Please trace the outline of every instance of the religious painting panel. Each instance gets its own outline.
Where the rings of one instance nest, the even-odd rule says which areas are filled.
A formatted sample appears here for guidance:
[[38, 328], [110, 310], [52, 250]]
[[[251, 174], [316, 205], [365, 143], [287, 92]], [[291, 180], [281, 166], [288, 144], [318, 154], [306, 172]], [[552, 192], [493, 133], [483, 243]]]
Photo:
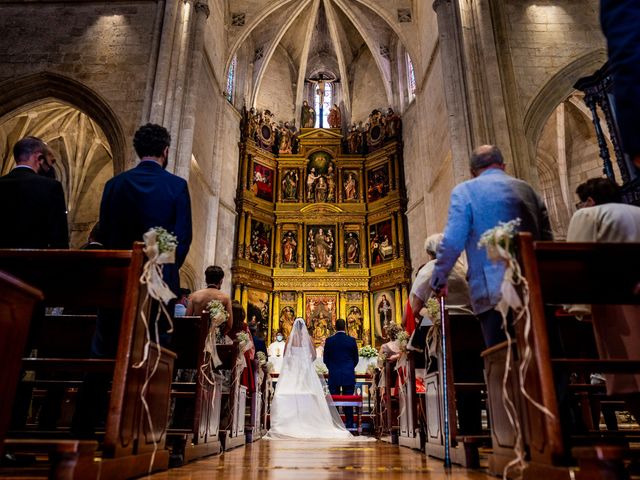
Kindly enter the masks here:
[[347, 334], [353, 337], [360, 342], [364, 340], [364, 325], [362, 311], [361, 307], [352, 305], [353, 306], [347, 306], [346, 323]]
[[345, 170], [342, 172], [343, 184], [343, 201], [347, 202], [352, 201], [357, 201], [359, 198], [358, 172], [354, 170]]
[[361, 266], [360, 238], [360, 226], [356, 225], [346, 225], [344, 233], [344, 262], [345, 266]]
[[335, 244], [336, 232], [335, 226], [311, 225], [307, 227], [307, 257], [306, 268], [307, 272], [324, 271], [334, 272], [336, 268]]
[[271, 246], [272, 226], [256, 220], [251, 219], [251, 236], [249, 248], [249, 259], [254, 262], [262, 265], [269, 266], [271, 261]]
[[269, 320], [269, 294], [266, 292], [249, 288], [247, 292], [248, 301], [247, 308], [247, 314], [246, 318], [248, 323], [257, 322], [259, 335], [266, 337], [266, 333], [268, 332]]
[[299, 184], [299, 173], [297, 169], [288, 169], [282, 171], [282, 179], [281, 183], [282, 193], [282, 200], [289, 202], [298, 200]]
[[337, 186], [335, 165], [330, 154], [323, 152], [316, 152], [309, 157], [307, 167], [306, 190], [306, 201], [311, 203], [336, 202], [336, 186]]
[[386, 262], [393, 259], [392, 228], [391, 220], [387, 220], [376, 224], [370, 225], [369, 235], [370, 247], [370, 257], [372, 266]]
[[289, 305], [290, 306], [285, 306], [280, 309], [279, 322], [279, 329], [283, 334], [286, 340], [288, 339], [296, 317], [295, 308]]
[[274, 173], [273, 169], [256, 162], [253, 165], [253, 175], [250, 189], [257, 197], [270, 202], [273, 202], [273, 193]]
[[311, 335], [315, 343], [319, 344], [326, 338], [334, 333], [334, 326], [337, 315], [337, 293], [330, 294], [305, 294], [305, 321]]
[[281, 292], [280, 302], [284, 303], [290, 303], [295, 304], [297, 299], [296, 294], [296, 292], [284, 291], [285, 292]]
[[367, 176], [368, 187], [367, 188], [367, 199], [371, 202], [387, 196], [390, 190], [389, 173], [389, 166], [387, 162], [385, 164], [368, 171]]
[[297, 267], [298, 253], [298, 231], [287, 229], [282, 232], [281, 244], [282, 258], [282, 265], [285, 266]]
[[382, 339], [385, 338], [384, 327], [387, 323], [395, 321], [395, 314], [394, 293], [390, 290], [385, 290], [374, 293], [373, 300], [373, 312], [375, 334], [376, 338]]

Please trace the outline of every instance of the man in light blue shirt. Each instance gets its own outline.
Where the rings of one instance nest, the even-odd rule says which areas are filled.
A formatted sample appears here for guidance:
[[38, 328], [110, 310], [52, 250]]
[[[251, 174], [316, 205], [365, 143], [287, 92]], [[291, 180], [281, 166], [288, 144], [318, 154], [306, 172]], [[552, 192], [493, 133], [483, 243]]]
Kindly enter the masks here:
[[486, 257], [486, 250], [478, 247], [478, 241], [484, 232], [494, 227], [500, 222], [507, 222], [517, 218], [521, 219], [519, 230], [531, 232], [535, 240], [552, 240], [552, 233], [546, 208], [542, 200], [530, 185], [505, 173], [505, 166], [501, 151], [495, 146], [485, 145], [476, 149], [471, 156], [470, 167], [473, 178], [458, 185], [452, 190], [447, 224], [439, 250], [431, 282], [432, 289], [442, 295], [446, 295], [447, 278], [462, 251], [466, 250], [468, 262], [468, 279], [473, 309], [480, 322], [487, 348], [505, 340], [500, 314], [494, 309], [501, 297], [500, 289], [505, 269], [503, 263], [493, 263]]

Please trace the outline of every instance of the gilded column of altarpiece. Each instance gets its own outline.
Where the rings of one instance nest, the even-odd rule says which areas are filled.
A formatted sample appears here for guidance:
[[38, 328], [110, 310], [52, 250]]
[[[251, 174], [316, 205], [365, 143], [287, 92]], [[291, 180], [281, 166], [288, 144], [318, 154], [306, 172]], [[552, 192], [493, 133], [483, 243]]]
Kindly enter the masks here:
[[375, 150], [366, 154], [348, 154], [339, 129], [303, 129], [295, 134], [297, 153], [273, 153], [272, 145], [264, 140], [277, 129], [262, 128], [259, 135], [245, 136], [240, 144], [240, 161], [237, 203], [238, 218], [233, 279], [235, 298], [243, 303], [249, 321], [255, 317], [269, 340], [281, 329], [287, 337], [296, 316], [303, 317], [317, 343], [333, 333], [333, 324], [338, 317], [346, 320], [348, 333], [358, 339], [360, 344], [380, 344], [384, 322], [400, 320], [411, 272], [406, 241], [406, 199], [402, 167], [402, 146], [399, 137], [378, 144]]

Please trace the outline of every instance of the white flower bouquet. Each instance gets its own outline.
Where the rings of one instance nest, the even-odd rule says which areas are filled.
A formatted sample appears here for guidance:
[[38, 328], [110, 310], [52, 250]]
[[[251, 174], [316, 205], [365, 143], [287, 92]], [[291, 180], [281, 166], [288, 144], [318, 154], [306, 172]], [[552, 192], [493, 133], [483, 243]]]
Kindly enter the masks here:
[[266, 363], [267, 372], [270, 373], [274, 371], [274, 367], [273, 363], [269, 361], [269, 362]]
[[365, 358], [374, 358], [378, 356], [378, 354], [377, 350], [369, 345], [366, 345], [359, 349], [359, 356]]
[[478, 245], [479, 248], [486, 248], [488, 258], [494, 261], [505, 259], [512, 255], [515, 247], [514, 240], [516, 234], [521, 223], [521, 219], [517, 218], [508, 222], [501, 222], [495, 227], [484, 232], [480, 238]]
[[246, 351], [250, 348], [251, 344], [251, 338], [249, 334], [245, 332], [238, 332], [236, 335], [237, 340], [239, 341], [239, 345], [241, 352], [245, 352]]
[[321, 361], [318, 361], [314, 363], [314, 364], [316, 372], [318, 375], [323, 375], [328, 374], [328, 369], [326, 365]]
[[440, 305], [439, 300], [434, 297], [430, 297], [427, 301], [425, 307], [427, 315], [435, 325], [439, 323], [441, 314], [440, 309]]
[[396, 341], [399, 347], [401, 352], [406, 352], [407, 350], [407, 346], [410, 336], [406, 331], [402, 330], [397, 334]]
[[223, 303], [218, 300], [211, 300], [206, 306], [206, 311], [209, 313], [213, 326], [217, 327], [228, 321], [229, 314], [226, 308]]
[[143, 236], [145, 244], [145, 252], [150, 259], [154, 259], [156, 264], [175, 263], [175, 253], [178, 243], [177, 237], [162, 227], [152, 227]]
[[262, 366], [267, 364], [267, 357], [265, 353], [261, 351], [256, 353], [256, 359], [258, 360], [259, 366]]

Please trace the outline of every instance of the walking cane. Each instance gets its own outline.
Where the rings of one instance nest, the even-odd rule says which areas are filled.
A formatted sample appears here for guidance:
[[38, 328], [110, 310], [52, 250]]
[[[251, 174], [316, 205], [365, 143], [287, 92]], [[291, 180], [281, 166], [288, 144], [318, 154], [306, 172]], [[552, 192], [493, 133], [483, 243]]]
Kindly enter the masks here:
[[445, 313], [445, 301], [444, 296], [439, 297], [440, 309], [441, 331], [441, 337], [442, 365], [441, 369], [442, 375], [442, 380], [443, 402], [444, 406], [443, 410], [444, 426], [444, 468], [451, 468], [450, 445], [449, 407], [448, 394], [447, 353], [447, 349]]

